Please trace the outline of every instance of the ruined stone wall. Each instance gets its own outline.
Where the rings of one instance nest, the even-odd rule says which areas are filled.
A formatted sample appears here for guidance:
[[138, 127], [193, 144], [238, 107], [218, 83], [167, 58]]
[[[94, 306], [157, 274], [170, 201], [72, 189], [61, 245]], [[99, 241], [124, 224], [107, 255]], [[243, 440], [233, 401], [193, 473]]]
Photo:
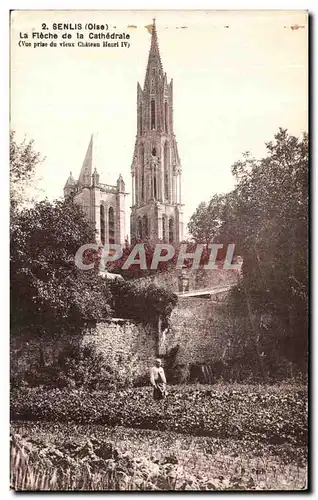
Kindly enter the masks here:
[[112, 359], [122, 364], [129, 363], [135, 376], [142, 376], [147, 375], [157, 353], [157, 332], [155, 332], [149, 327], [133, 324], [126, 321], [118, 323], [100, 323], [92, 330], [86, 333], [83, 339], [83, 345], [92, 344], [96, 346], [98, 352], [101, 352], [108, 359]]
[[[178, 346], [175, 363], [179, 365], [187, 366], [198, 363], [208, 364], [221, 359], [225, 356], [228, 343], [229, 324], [223, 304], [217, 303], [210, 299], [181, 297], [171, 316], [171, 326], [168, 332], [161, 338], [156, 331], [141, 325], [136, 325], [125, 321], [100, 323], [94, 328], [86, 332], [81, 341], [85, 345], [93, 344], [106, 358], [131, 367], [131, 373], [138, 378], [147, 375], [150, 366], [160, 350], [160, 354], [164, 356]], [[32, 364], [50, 365], [57, 359], [61, 351], [73, 342], [78, 342], [78, 338], [58, 334], [50, 339], [42, 338], [34, 339], [24, 331], [17, 335], [11, 335], [11, 371], [12, 375], [22, 374], [28, 370]]]
[[178, 345], [178, 349], [176, 359], [176, 364], [187, 365], [195, 363], [207, 363], [221, 360], [226, 354], [228, 344], [229, 328], [229, 322], [223, 304], [214, 302], [210, 299], [190, 298], [179, 298], [178, 306], [173, 312], [171, 318], [171, 332], [166, 335], [166, 343], [167, 353], [171, 349]]
[[[141, 325], [137, 325], [124, 321], [118, 322], [107, 322], [98, 324], [95, 328], [88, 330], [84, 335], [80, 337], [80, 341], [83, 345], [92, 345], [96, 346], [97, 350], [105, 355], [106, 359], [117, 361], [123, 364], [128, 363], [133, 367], [133, 372], [141, 376], [147, 373], [156, 353], [157, 339], [156, 335], [152, 330]], [[55, 362], [62, 351], [71, 344], [78, 343], [79, 337], [74, 337], [64, 334], [57, 334], [50, 338], [32, 338], [32, 333], [24, 331], [11, 333], [11, 357], [10, 361], [11, 373], [14, 376], [24, 373], [29, 370], [32, 365], [49, 365]]]

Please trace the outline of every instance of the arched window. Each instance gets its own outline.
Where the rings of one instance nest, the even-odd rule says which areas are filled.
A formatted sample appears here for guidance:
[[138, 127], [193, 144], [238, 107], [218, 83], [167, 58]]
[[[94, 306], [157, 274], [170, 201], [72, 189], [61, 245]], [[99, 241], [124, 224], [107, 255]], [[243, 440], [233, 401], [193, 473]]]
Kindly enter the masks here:
[[142, 236], [143, 238], [147, 238], [148, 236], [148, 220], [147, 215], [144, 215], [142, 221]]
[[165, 142], [164, 147], [164, 196], [165, 200], [168, 200], [169, 198], [169, 186], [168, 167], [168, 144], [169, 143]]
[[151, 101], [151, 130], [156, 128], [156, 114], [155, 105], [155, 101], [153, 98]]
[[172, 217], [169, 221], [169, 243], [173, 243], [174, 237], [174, 222]]
[[142, 221], [140, 217], [138, 218], [137, 229], [137, 237], [138, 239], [142, 239], [142, 232], [143, 234], [142, 227]]
[[166, 229], [166, 220], [165, 216], [163, 216], [162, 221], [162, 229], [163, 241], [165, 242], [167, 240]]
[[145, 195], [145, 181], [144, 162], [144, 147], [142, 144], [140, 151], [140, 158], [141, 176], [141, 200], [144, 201]]
[[100, 205], [100, 236], [102, 245], [105, 245], [105, 209], [103, 205]]
[[115, 222], [114, 211], [113, 207], [110, 207], [108, 213], [108, 217], [109, 235], [109, 244], [111, 244], [115, 243]]
[[142, 119], [142, 104], [140, 104], [139, 109], [139, 128], [140, 134], [141, 136], [143, 132]]
[[164, 128], [165, 132], [168, 132], [168, 106], [167, 101], [165, 101], [164, 106]]
[[152, 149], [152, 156], [156, 156], [156, 149], [154, 146]]

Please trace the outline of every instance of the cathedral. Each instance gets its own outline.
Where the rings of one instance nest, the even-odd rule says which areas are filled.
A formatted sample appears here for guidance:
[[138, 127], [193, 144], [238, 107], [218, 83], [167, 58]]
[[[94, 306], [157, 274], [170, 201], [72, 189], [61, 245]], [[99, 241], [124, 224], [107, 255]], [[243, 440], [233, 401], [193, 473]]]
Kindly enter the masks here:
[[[137, 83], [137, 131], [131, 171], [132, 181], [132, 201], [130, 221], [131, 241], [144, 240], [162, 241], [177, 244], [183, 240], [183, 219], [181, 195], [181, 167], [173, 125], [173, 89], [172, 80], [168, 83], [167, 75], [164, 73], [160, 55], [156, 27], [154, 19], [152, 27], [151, 43], [143, 89]], [[98, 171], [93, 168], [93, 137], [92, 137], [85, 157], [78, 181], [75, 181], [71, 173], [64, 188], [64, 196], [74, 193], [74, 202], [81, 205], [88, 218], [95, 226], [97, 233], [97, 241], [103, 244], [112, 243], [125, 244], [125, 183], [120, 175], [115, 186], [100, 183]]]

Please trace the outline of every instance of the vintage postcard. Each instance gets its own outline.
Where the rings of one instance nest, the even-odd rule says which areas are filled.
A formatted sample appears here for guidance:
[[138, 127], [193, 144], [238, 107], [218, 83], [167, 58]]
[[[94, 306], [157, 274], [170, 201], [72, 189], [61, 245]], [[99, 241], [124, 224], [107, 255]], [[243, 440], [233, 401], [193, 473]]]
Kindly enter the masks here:
[[11, 305], [10, 370], [11, 423], [10, 489], [17, 491], [284, 491], [307, 490], [308, 268], [308, 15], [307, 11], [269, 10], [152, 11], [18, 10], [10, 12], [10, 301]]

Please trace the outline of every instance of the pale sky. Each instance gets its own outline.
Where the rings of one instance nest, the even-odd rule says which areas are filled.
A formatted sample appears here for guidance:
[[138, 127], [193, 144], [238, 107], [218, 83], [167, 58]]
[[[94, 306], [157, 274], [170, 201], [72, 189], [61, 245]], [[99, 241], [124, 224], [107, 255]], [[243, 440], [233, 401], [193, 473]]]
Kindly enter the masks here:
[[[143, 86], [151, 36], [145, 26], [150, 24], [155, 16], [162, 62], [169, 81], [174, 78], [174, 126], [183, 172], [182, 185], [185, 225], [201, 200], [208, 201], [213, 194], [228, 191], [234, 186], [230, 166], [241, 157], [241, 153], [248, 150], [257, 157], [264, 154], [264, 143], [271, 140], [280, 126], [298, 136], [307, 129], [307, 89], [308, 85], [307, 48], [307, 14], [303, 11], [219, 11], [22, 11], [13, 13], [11, 43], [11, 128], [16, 131], [18, 140], [22, 140], [24, 136], [35, 141], [35, 147], [46, 159], [38, 173], [41, 178], [42, 197], [54, 198], [62, 196], [64, 185], [70, 171], [78, 178], [91, 134], [96, 133], [94, 163], [101, 176], [101, 182], [114, 184], [120, 172], [123, 176], [127, 191], [131, 194], [131, 180], [130, 171], [136, 132], [136, 120], [137, 80]], [[40, 31], [43, 21], [51, 28], [53, 22], [109, 24], [110, 31], [130, 33], [130, 48], [40, 48], [18, 47], [20, 32]], [[128, 234], [131, 199], [129, 194], [126, 203], [126, 231]], [[82, 30], [87, 41], [89, 33]]]

